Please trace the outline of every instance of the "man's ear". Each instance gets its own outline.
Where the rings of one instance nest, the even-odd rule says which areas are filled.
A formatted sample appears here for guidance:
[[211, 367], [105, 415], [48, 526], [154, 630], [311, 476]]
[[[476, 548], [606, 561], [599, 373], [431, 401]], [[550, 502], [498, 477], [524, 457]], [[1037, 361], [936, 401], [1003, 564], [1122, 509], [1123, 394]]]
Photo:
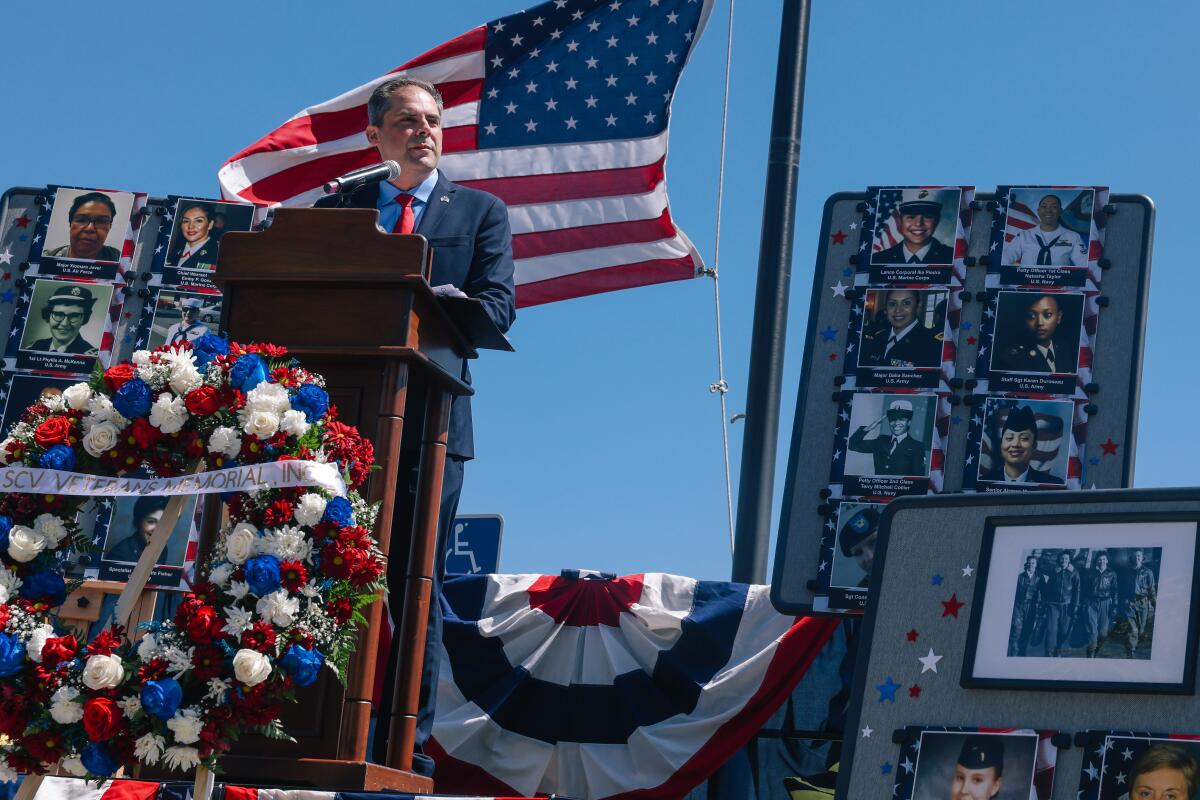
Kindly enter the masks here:
[[373, 125], [368, 125], [365, 130], [368, 141], [371, 145], [378, 145], [379, 139], [379, 131], [377, 127]]

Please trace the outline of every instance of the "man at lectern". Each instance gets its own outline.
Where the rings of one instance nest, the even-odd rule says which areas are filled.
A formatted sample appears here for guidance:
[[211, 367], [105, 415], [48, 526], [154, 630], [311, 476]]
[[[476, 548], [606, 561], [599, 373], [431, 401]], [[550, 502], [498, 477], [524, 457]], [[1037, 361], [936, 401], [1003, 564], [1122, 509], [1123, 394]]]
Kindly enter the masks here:
[[[363, 187], [349, 196], [348, 207], [378, 209], [380, 226], [395, 233], [416, 233], [425, 236], [433, 249], [432, 286], [450, 286], [480, 301], [499, 330], [507, 332], [515, 317], [514, 270], [508, 212], [503, 202], [491, 194], [451, 183], [437, 169], [442, 149], [442, 99], [434, 86], [423, 81], [402, 77], [385, 81], [375, 88], [368, 102], [367, 140], [377, 148], [381, 159], [398, 162], [402, 173], [392, 181]], [[431, 776], [434, 762], [421, 751], [432, 730], [439, 661], [442, 621], [437, 595], [440, 590], [444, 544], [457, 509], [465, 462], [474, 456], [469, 396], [453, 398], [441, 499], [434, 590], [427, 635], [413, 771]], [[428, 387], [419, 372], [410, 377], [402, 446], [400, 482], [392, 532], [389, 566], [389, 592], [401, 597], [414, 512], [419, 448], [424, 419], [423, 399]], [[395, 660], [388, 665], [383, 704], [379, 707], [374, 748], [375, 761], [384, 761]], [[394, 628], [398, 628], [402, 603], [389, 604]], [[338, 197], [319, 200], [316, 207], [338, 206]], [[470, 383], [470, 372], [464, 368], [463, 381]]]

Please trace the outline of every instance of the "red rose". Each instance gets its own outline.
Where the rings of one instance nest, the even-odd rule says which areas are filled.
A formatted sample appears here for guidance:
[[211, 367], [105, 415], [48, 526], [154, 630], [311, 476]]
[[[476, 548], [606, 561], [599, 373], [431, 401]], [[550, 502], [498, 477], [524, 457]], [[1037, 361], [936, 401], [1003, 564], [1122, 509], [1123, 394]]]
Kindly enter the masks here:
[[190, 414], [207, 415], [215, 413], [221, 406], [221, 400], [216, 389], [210, 386], [202, 386], [187, 393], [184, 398], [185, 405]]
[[144, 418], [137, 418], [133, 422], [128, 431], [141, 449], [148, 449], [163, 438], [163, 433], [157, 428], [153, 426]]
[[48, 638], [43, 646], [42, 655], [42, 663], [48, 667], [52, 667], [60, 663], [72, 660], [75, 656], [78, 649], [78, 645], [73, 635], [69, 634], [64, 636]]
[[212, 643], [220, 634], [223, 624], [219, 615], [213, 607], [205, 605], [195, 610], [188, 621], [186, 627], [189, 637], [198, 644], [206, 645]]
[[98, 697], [87, 700], [83, 705], [83, 725], [90, 740], [98, 742], [105, 741], [113, 737], [122, 730], [123, 718], [122, 711], [112, 700], [104, 697]]
[[71, 421], [61, 416], [55, 416], [47, 419], [36, 427], [34, 437], [39, 446], [47, 448], [55, 444], [63, 443], [68, 440], [71, 429]]
[[103, 379], [110, 391], [115, 393], [120, 387], [133, 378], [135, 374], [134, 367], [129, 363], [122, 363], [111, 367], [104, 372]]

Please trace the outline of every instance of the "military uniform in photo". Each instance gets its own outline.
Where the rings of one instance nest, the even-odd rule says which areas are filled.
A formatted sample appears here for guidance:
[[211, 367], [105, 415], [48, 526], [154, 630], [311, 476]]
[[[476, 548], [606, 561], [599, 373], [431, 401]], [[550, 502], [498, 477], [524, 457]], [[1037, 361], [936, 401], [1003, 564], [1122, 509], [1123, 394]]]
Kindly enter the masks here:
[[[187, 324], [182, 320], [168, 327], [165, 336], [165, 343], [169, 345], [184, 342], [194, 342], [211, 332], [207, 325], [197, 318]], [[197, 298], [185, 298], [181, 303], [181, 308], [198, 317], [203, 303]]]
[[213, 270], [217, 262], [219, 247], [218, 241], [208, 238], [195, 249], [186, 244], [177, 257], [176, 267], [183, 269]]
[[1055, 572], [1049, 576], [1043, 591], [1046, 611], [1045, 640], [1047, 655], [1058, 657], [1069, 644], [1071, 628], [1079, 606], [1081, 583], [1079, 573], [1069, 566], [1065, 568], [1056, 568]]
[[1036, 343], [1016, 343], [1004, 346], [998, 354], [994, 369], [1002, 371], [1069, 374], [1075, 373], [1078, 354], [1078, 343], [1068, 340], [1074, 337], [1056, 336], [1047, 346]]
[[[101, 249], [99, 254], [95, 260], [100, 261], [109, 261], [116, 262], [120, 260], [120, 251], [115, 247], [104, 245]], [[47, 250], [43, 255], [48, 257], [63, 258], [77, 258], [70, 255], [70, 244]]]
[[[926, 445], [906, 433], [900, 436], [882, 434], [872, 439], [866, 439], [866, 425], [853, 432], [849, 440], [849, 448], [854, 451], [873, 455], [874, 475], [915, 476], [923, 476], [927, 474]], [[911, 419], [913, 412], [913, 404], [907, 400], [898, 400], [891, 403], [886, 414], [889, 421], [898, 416], [906, 416]]]
[[1087, 572], [1083, 581], [1083, 595], [1085, 602], [1087, 645], [1087, 657], [1095, 657], [1112, 628], [1114, 607], [1118, 589], [1116, 572], [1109, 566], [1104, 571], [1094, 568]]
[[941, 217], [943, 206], [928, 189], [903, 189], [902, 198], [896, 212], [900, 215], [921, 215], [933, 218], [933, 228], [930, 232], [930, 238], [915, 252], [906, 247], [906, 240], [873, 254], [870, 261], [874, 264], [930, 264], [945, 265], [952, 264], [954, 260], [954, 248], [933, 237]]
[[1087, 267], [1088, 255], [1086, 246], [1080, 234], [1061, 226], [1052, 231], [1044, 231], [1038, 226], [1019, 232], [1004, 248], [1004, 263], [1026, 266], [1070, 266]]
[[1024, 570], [1018, 575], [1016, 593], [1010, 631], [1008, 650], [1008, 656], [1025, 656], [1037, 622], [1038, 615], [1041, 609], [1042, 590], [1045, 583], [1044, 576], [1035, 569], [1032, 577]]
[[1126, 653], [1129, 658], [1135, 657], [1139, 644], [1148, 640], [1153, 619], [1157, 588], [1153, 572], [1147, 565], [1130, 567], [1128, 578], [1127, 599], [1125, 618], [1128, 624]]
[[940, 366], [943, 349], [943, 334], [924, 327], [918, 319], [897, 337], [890, 326], [873, 332], [863, 332], [860, 365], [865, 366], [890, 367], [921, 367], [930, 368]]
[[[855, 558], [853, 550], [859, 545], [877, 532], [879, 520], [879, 513], [876, 509], [867, 507], [857, 512], [841, 527], [838, 538], [840, 548], [843, 555], [849, 559]], [[865, 588], [869, 585], [870, 575], [866, 573], [857, 585], [861, 588]]]
[[[57, 313], [50, 310], [55, 306], [77, 306], [85, 319], [80, 325], [86, 324], [86, 319], [90, 316], [89, 312], [96, 299], [88, 288], [77, 285], [59, 286], [44, 304], [42, 311], [43, 319], [50, 323], [50, 314]], [[51, 336], [36, 340], [23, 348], [28, 350], [93, 356], [98, 354], [98, 348], [88, 341], [77, 331], [74, 337], [64, 344], [57, 344]]]

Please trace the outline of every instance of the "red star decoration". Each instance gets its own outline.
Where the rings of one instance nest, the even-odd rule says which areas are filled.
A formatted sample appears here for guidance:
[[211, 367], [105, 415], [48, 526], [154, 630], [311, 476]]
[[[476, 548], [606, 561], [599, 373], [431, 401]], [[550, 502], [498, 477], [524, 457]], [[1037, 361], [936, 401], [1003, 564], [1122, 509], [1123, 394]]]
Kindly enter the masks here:
[[2, 278], [2, 279], [6, 281], [8, 280], [12, 277], [10, 272], [4, 272]]
[[907, 642], [916, 642], [919, 635], [918, 631], [916, 629], [912, 629], [906, 634]]
[[20, 228], [26, 228], [32, 220], [28, 217], [23, 214], [14, 220], [15, 225]]
[[957, 599], [955, 592], [950, 599], [946, 601], [941, 601], [944, 608], [942, 618], [949, 616], [957, 619], [959, 611], [965, 604]]
[[838, 357], [836, 353], [830, 353], [828, 357], [829, 362], [830, 361], [836, 361]]
[[1119, 444], [1115, 442], [1110, 437], [1103, 443], [1100, 444], [1104, 455], [1116, 455]]
[[831, 235], [833, 243], [839, 245], [843, 244], [847, 237], [845, 233], [840, 230]]
[[977, 340], [975, 336], [970, 336], [967, 340], [968, 344], [973, 345], [975, 345]]
[[132, 314], [131, 312], [124, 312], [124, 318], [128, 319], [129, 318], [133, 315]]
[[911, 698], [915, 699], [919, 698], [922, 691], [920, 685], [914, 685], [909, 688], [908, 693]]

